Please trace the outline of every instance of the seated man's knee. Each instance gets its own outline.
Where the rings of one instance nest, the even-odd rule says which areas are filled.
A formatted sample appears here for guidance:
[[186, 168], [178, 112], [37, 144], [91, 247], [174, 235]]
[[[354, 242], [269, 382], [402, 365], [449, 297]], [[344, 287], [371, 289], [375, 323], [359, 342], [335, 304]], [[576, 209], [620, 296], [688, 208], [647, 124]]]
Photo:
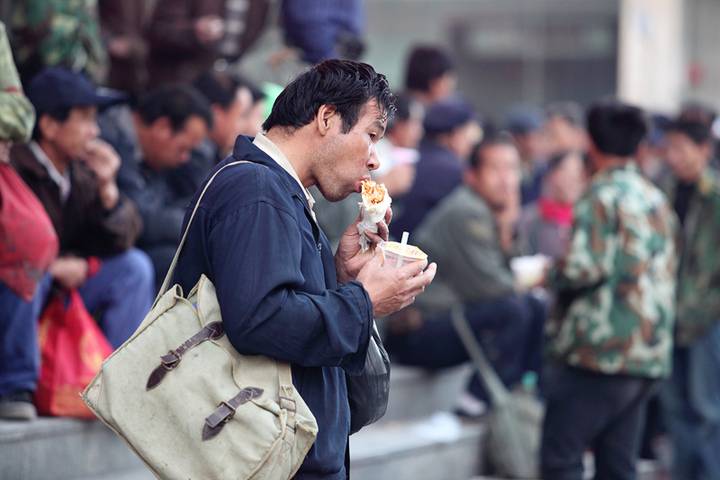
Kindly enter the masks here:
[[153, 264], [149, 256], [143, 251], [137, 248], [131, 248], [119, 256], [118, 259], [123, 265], [123, 274], [127, 275], [128, 280], [138, 285], [138, 288], [146, 287], [152, 291], [155, 280], [155, 276]]

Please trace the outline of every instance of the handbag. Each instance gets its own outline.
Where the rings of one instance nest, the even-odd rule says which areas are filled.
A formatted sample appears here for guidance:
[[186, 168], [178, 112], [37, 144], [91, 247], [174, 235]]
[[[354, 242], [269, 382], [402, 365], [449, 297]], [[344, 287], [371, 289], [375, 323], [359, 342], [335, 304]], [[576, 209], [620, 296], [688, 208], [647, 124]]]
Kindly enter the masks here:
[[487, 449], [488, 461], [495, 467], [497, 475], [507, 478], [534, 479], [539, 477], [539, 454], [545, 407], [534, 395], [521, 389], [510, 391], [505, 387], [485, 355], [465, 317], [463, 306], [454, 306], [451, 312], [451, 320], [474, 364], [483, 383], [488, 391], [491, 401], [491, 407], [487, 415], [488, 433]]
[[80, 295], [76, 289], [55, 295], [50, 301], [40, 317], [38, 333], [41, 356], [41, 368], [37, 389], [34, 395], [34, 402], [40, 415], [59, 416], [70, 416], [80, 418], [91, 419], [95, 416], [82, 401], [80, 394], [90, 382], [99, 369], [102, 362], [112, 353], [113, 349], [93, 318], [88, 312]]
[[189, 228], [204, 194], [215, 177], [224, 169], [247, 161], [237, 161], [224, 166], [211, 177], [198, 199], [167, 275], [153, 306], [135, 333], [104, 362], [97, 375], [83, 393], [83, 399], [94, 413], [127, 442], [159, 479], [240, 479], [287, 480], [298, 470], [317, 435], [318, 427], [314, 416], [293, 385], [290, 364], [263, 355], [241, 355], [232, 345], [225, 334], [214, 285], [204, 274], [186, 296], [179, 285], [168, 288]]
[[383, 345], [375, 323], [373, 321], [373, 330], [369, 345], [363, 373], [357, 376], [346, 375], [348, 394], [351, 416], [350, 435], [354, 434], [364, 427], [377, 421], [386, 413], [389, 397], [390, 365], [389, 356]]

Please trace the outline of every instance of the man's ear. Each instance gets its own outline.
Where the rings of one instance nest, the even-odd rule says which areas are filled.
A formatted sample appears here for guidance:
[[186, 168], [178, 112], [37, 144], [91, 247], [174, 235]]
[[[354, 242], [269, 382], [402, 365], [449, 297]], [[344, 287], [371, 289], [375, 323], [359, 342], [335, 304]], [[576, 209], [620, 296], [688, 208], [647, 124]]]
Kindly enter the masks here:
[[59, 122], [51, 117], [48, 113], [43, 113], [37, 121], [40, 134], [41, 134], [41, 138], [52, 141], [56, 138], [59, 127]]
[[333, 125], [333, 123], [339, 119], [339, 115], [335, 106], [331, 105], [322, 105], [319, 109], [316, 118], [316, 122], [318, 130], [321, 135], [325, 135], [329, 132]]

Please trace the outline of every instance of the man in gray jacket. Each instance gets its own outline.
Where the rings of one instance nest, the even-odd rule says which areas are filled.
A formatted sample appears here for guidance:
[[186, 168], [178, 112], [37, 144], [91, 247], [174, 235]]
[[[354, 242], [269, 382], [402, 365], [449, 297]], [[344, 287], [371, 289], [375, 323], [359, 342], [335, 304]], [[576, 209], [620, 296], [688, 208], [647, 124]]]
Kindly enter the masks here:
[[[510, 136], [500, 135], [486, 138], [474, 149], [462, 183], [431, 211], [415, 232], [414, 241], [438, 266], [437, 278], [417, 301], [412, 309], [390, 318], [387, 347], [400, 363], [432, 368], [448, 367], [467, 361], [468, 356], [450, 321], [449, 312], [453, 304], [464, 304], [469, 322], [502, 379], [508, 386], [517, 382], [526, 371], [538, 371], [541, 363], [541, 335], [544, 318], [544, 304], [534, 297], [517, 293], [508, 259], [516, 253], [514, 226], [519, 210], [520, 158]], [[476, 377], [468, 388], [475, 397], [484, 398], [484, 393]]]

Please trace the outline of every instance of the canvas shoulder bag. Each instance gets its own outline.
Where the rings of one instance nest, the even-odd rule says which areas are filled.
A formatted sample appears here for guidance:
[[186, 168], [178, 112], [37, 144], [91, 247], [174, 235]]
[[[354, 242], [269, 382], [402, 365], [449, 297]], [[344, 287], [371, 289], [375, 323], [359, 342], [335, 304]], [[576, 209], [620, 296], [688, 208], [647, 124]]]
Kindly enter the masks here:
[[103, 362], [100, 370], [82, 394], [83, 399], [92, 411], [124, 440], [159, 479], [240, 479], [287, 480], [296, 473], [316, 438], [318, 427], [313, 414], [293, 386], [291, 368], [288, 363], [264, 356], [242, 355], [233, 347], [225, 334], [214, 284], [203, 274], [186, 297], [179, 285], [168, 288], [189, 228], [203, 196], [213, 179], [225, 168], [247, 162], [232, 162], [217, 171], [207, 184], [197, 202], [163, 285], [153, 306], [134, 335]]

